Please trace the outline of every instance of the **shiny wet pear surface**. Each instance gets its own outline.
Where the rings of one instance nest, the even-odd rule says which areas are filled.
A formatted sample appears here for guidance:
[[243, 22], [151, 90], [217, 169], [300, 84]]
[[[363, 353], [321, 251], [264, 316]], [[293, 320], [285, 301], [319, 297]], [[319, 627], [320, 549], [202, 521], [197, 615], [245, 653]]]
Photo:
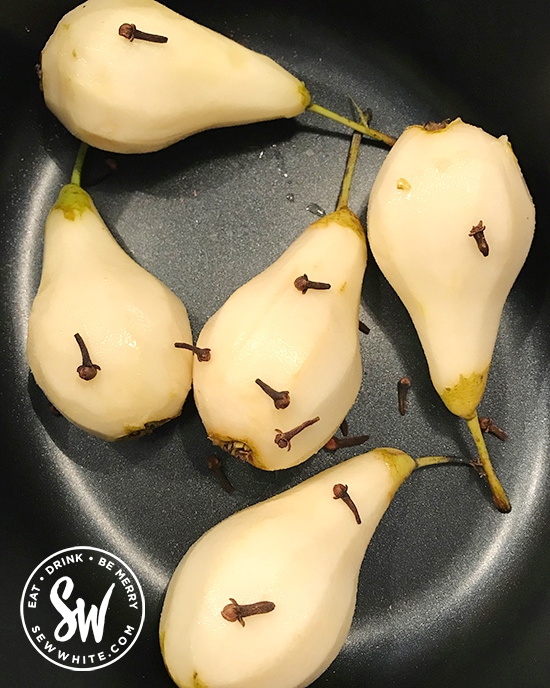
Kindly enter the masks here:
[[[180, 414], [183, 404], [191, 387], [192, 353], [173, 347], [176, 341], [191, 341], [191, 330], [185, 306], [173, 292], [129, 257], [117, 243], [99, 215], [89, 194], [77, 185], [71, 184], [63, 188], [46, 221], [41, 282], [31, 310], [28, 327], [27, 356], [34, 378], [55, 408], [72, 422], [91, 433], [107, 440], [142, 434]], [[92, 379], [83, 379], [77, 371], [84, 358], [74, 337], [79, 334], [94, 364], [100, 368]]]
[[[327, 668], [340, 650], [347, 636], [355, 608], [358, 575], [367, 546], [394, 493], [415, 467], [415, 460], [399, 450], [384, 447], [360, 455], [324, 471], [279, 495], [230, 516], [203, 535], [188, 551], [173, 574], [167, 590], [160, 625], [161, 650], [169, 673], [180, 688], [202, 685], [212, 688], [295, 688], [309, 685]], [[270, 612], [245, 618], [245, 625], [228, 621], [221, 613], [231, 597], [240, 603], [271, 601], [275, 607]], [[359, 526], [352, 512], [342, 500], [334, 498], [334, 485], [345, 485], [361, 517]]]
[[[367, 218], [369, 245], [380, 268], [407, 308], [416, 328], [427, 358], [433, 383], [439, 394], [448, 400], [451, 410], [456, 406], [460, 415], [471, 415], [482, 397], [505, 300], [527, 256], [534, 233], [535, 210], [516, 158], [506, 137], [496, 138], [458, 119], [440, 129], [429, 130], [419, 125], [405, 130], [382, 164], [370, 195]], [[484, 256], [470, 232], [481, 222], [489, 250]], [[462, 379], [469, 380], [478, 379], [476, 390], [464, 383], [453, 392]], [[460, 396], [469, 398], [466, 412]]]
[[[310, 457], [332, 437], [355, 400], [360, 387], [362, 375], [358, 323], [362, 281], [367, 259], [364, 231], [357, 217], [346, 208], [326, 216], [309, 226], [272, 265], [236, 291], [208, 321], [199, 335], [197, 345], [211, 349], [211, 360], [205, 364], [194, 360], [193, 386], [196, 405], [210, 439], [234, 455], [264, 470], [274, 470], [298, 464]], [[273, 400], [256, 382], [257, 378], [277, 391], [288, 391], [290, 402], [284, 409], [276, 408]], [[303, 275], [330, 285], [330, 289], [308, 289], [306, 293], [295, 286], [295, 280]], [[275, 443], [278, 432], [284, 433], [315, 419], [319, 419], [296, 434], [285, 446]]]
[[[304, 84], [272, 60], [182, 16], [154, 0], [89, 0], [64, 15], [43, 50], [41, 58], [42, 87], [46, 104], [58, 118], [76, 137], [97, 148], [120, 153], [141, 153], [159, 150], [197, 132], [212, 128], [294, 116], [304, 111], [311, 99]], [[166, 38], [164, 43], [125, 38], [119, 34], [120, 26], [129, 22], [145, 32]]]

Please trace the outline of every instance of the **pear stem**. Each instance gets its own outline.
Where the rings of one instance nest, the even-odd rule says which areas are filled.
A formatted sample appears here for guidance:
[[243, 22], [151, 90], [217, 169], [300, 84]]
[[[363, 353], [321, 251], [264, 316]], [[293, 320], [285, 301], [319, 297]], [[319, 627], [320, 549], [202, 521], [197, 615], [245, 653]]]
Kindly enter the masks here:
[[349, 196], [353, 177], [359, 153], [362, 138], [361, 134], [354, 132], [350, 145], [346, 166], [341, 189], [336, 208], [337, 211], [348, 207]]
[[81, 141], [73, 169], [71, 177], [71, 184], [81, 187], [81, 180], [82, 170], [87, 151], [89, 146], [85, 143]]
[[426, 456], [414, 459], [416, 469], [428, 466], [442, 464], [457, 464], [473, 466], [471, 461], [460, 457], [450, 456]]
[[493, 468], [486, 445], [482, 430], [481, 429], [477, 412], [474, 415], [471, 419], [465, 419], [476, 445], [481, 463], [482, 468], [485, 474], [490, 487], [495, 505], [500, 512], [507, 513], [511, 511], [511, 504]]
[[389, 146], [393, 146], [396, 140], [395, 138], [391, 136], [378, 131], [363, 123], [359, 123], [336, 113], [322, 106], [312, 102], [307, 109], [346, 126], [353, 129], [358, 132], [369, 137], [383, 142]]

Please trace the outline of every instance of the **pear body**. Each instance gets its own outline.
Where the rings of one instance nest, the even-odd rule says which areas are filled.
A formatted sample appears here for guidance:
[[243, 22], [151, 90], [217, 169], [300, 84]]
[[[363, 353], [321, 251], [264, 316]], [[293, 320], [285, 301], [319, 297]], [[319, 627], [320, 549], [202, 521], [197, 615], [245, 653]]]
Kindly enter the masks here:
[[[271, 499], [248, 508], [226, 519], [202, 536], [188, 551], [174, 572], [168, 587], [160, 623], [160, 641], [165, 665], [179, 688], [204, 685], [213, 688], [296, 688], [309, 685], [327, 668], [344, 644], [355, 608], [358, 575], [365, 551], [378, 524], [398, 487], [414, 468], [415, 463], [409, 456], [395, 449], [377, 449], [334, 466]], [[275, 603], [274, 611], [244, 619], [245, 626], [227, 621], [220, 614], [230, 597], [243, 604], [266, 600]], [[346, 504], [332, 496], [334, 484], [346, 484], [360, 515], [360, 525]]]
[[[266, 470], [285, 468], [305, 461], [331, 438], [354, 402], [360, 388], [362, 372], [358, 330], [360, 296], [367, 256], [364, 231], [357, 217], [346, 208], [320, 219], [307, 228], [272, 265], [237, 290], [209, 320], [199, 335], [197, 346], [211, 348], [211, 360], [204, 363], [194, 361], [193, 387], [197, 408], [211, 440], [234, 455]], [[289, 391], [290, 403], [285, 409], [276, 408], [274, 401], [256, 383], [257, 378], [278, 391]], [[288, 446], [281, 448], [275, 441], [278, 430], [285, 432], [318, 417], [317, 421], [292, 438]], [[310, 289], [304, 294], [294, 286], [295, 279], [305, 274], [311, 279], [331, 285], [327, 290]]]
[[[43, 49], [41, 58], [42, 88], [47, 106], [75, 137], [97, 148], [120, 153], [142, 153], [158, 150], [190, 135], [210, 128], [227, 126], [298, 115], [308, 106], [310, 97], [303, 83], [266, 56], [254, 52], [221, 35], [182, 16], [153, 0], [88, 0], [64, 16]], [[125, 23], [133, 24], [142, 31], [166, 37], [167, 43], [157, 43], [136, 39], [132, 41], [119, 35], [119, 27]]]
[[[42, 274], [38, 291], [32, 305], [28, 327], [27, 356], [34, 379], [58, 411], [76, 425], [106, 440], [142, 434], [180, 414], [191, 385], [192, 373], [192, 352], [174, 348], [174, 342], [192, 342], [191, 328], [184, 304], [168, 287], [132, 260], [118, 244], [102, 220], [89, 195], [78, 186], [71, 184], [64, 187], [46, 222]], [[93, 363], [101, 366], [92, 380], [82, 379], [76, 371], [83, 359], [75, 336], [76, 332], [82, 337]]]
[[[405, 130], [387, 156], [374, 183], [368, 204], [367, 225], [369, 244], [378, 265], [405, 305], [415, 325], [427, 359], [433, 384], [451, 411], [465, 418], [471, 418], [483, 394], [505, 300], [527, 256], [534, 232], [535, 209], [516, 158], [506, 137], [495, 138], [478, 128], [457, 119], [442, 128], [431, 130], [421, 126], [412, 126]], [[484, 235], [489, 248], [488, 255], [483, 255], [470, 231], [481, 222], [485, 228]]]

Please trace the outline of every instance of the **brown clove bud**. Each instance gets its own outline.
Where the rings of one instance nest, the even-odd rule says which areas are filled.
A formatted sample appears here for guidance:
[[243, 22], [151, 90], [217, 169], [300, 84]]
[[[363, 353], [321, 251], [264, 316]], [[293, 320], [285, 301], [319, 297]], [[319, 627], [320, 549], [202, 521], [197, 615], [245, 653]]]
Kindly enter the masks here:
[[275, 409], [284, 409], [288, 407], [290, 403], [290, 396], [289, 391], [276, 391], [266, 383], [261, 380], [262, 379], [256, 378], [255, 383], [274, 401]]
[[345, 417], [340, 425], [340, 432], [341, 430], [343, 436], [347, 438], [349, 431], [349, 427], [348, 422], [346, 418]]
[[303, 275], [296, 278], [294, 282], [294, 286], [305, 295], [308, 289], [320, 290], [327, 290], [331, 288], [331, 285], [327, 283], [313, 281], [309, 280], [307, 275], [303, 273]]
[[50, 404], [49, 408], [50, 412], [53, 416], [60, 417], [61, 417], [62, 414], [61, 413], [53, 404]]
[[119, 35], [127, 39], [131, 42], [136, 39], [157, 43], [166, 43], [169, 39], [164, 36], [143, 32], [136, 28], [135, 24], [127, 23], [123, 23], [118, 30]]
[[471, 231], [469, 232], [469, 236], [474, 237], [477, 244], [479, 250], [485, 258], [489, 253], [489, 247], [485, 237], [484, 232], [486, 228], [481, 219], [478, 224], [472, 227]]
[[497, 425], [491, 419], [487, 417], [481, 417], [479, 420], [480, 427], [483, 432], [492, 434], [502, 441], [506, 441], [508, 438], [508, 434]]
[[262, 601], [250, 604], [242, 605], [238, 604], [234, 598], [230, 598], [230, 604], [226, 605], [221, 612], [223, 618], [230, 622], [238, 621], [244, 628], [245, 625], [244, 618], [249, 616], [267, 613], [273, 611], [275, 608], [275, 603], [268, 601]]
[[410, 378], [406, 377], [402, 377], [398, 382], [397, 386], [398, 400], [398, 406], [399, 412], [402, 416], [406, 414], [407, 410], [407, 395], [409, 390], [411, 386], [411, 382]]
[[361, 321], [359, 321], [359, 331], [363, 333], [364, 334], [369, 334], [370, 332], [370, 328], [365, 324]]
[[222, 464], [219, 458], [213, 455], [208, 457], [206, 461], [207, 466], [212, 472], [216, 477], [221, 486], [225, 491], [229, 493], [233, 493], [235, 489], [225, 474], [223, 470]]
[[173, 345], [177, 348], [185, 349], [191, 351], [196, 354], [198, 362], [206, 362], [210, 360], [211, 356], [211, 350], [208, 348], [200, 348], [193, 345], [181, 342], [177, 342]]
[[333, 491], [334, 499], [341, 499], [350, 509], [354, 515], [357, 524], [361, 524], [361, 519], [357, 508], [355, 504], [351, 498], [348, 493], [348, 486], [341, 484], [335, 484], [333, 487]]
[[101, 370], [99, 365], [92, 363], [88, 350], [80, 334], [75, 332], [74, 336], [80, 349], [82, 357], [82, 364], [77, 367], [77, 372], [82, 380], [89, 381], [96, 377], [98, 371]]
[[304, 421], [302, 424], [288, 431], [284, 432], [279, 429], [275, 429], [276, 434], [274, 441], [281, 449], [287, 448], [289, 452], [291, 448], [291, 439], [297, 435], [301, 431], [319, 421], [320, 417], [317, 416], [313, 419]]
[[340, 438], [334, 436], [324, 445], [324, 449], [331, 451], [335, 451], [342, 448], [357, 446], [361, 445], [369, 439], [369, 435], [360, 435], [358, 436], [348, 436]]

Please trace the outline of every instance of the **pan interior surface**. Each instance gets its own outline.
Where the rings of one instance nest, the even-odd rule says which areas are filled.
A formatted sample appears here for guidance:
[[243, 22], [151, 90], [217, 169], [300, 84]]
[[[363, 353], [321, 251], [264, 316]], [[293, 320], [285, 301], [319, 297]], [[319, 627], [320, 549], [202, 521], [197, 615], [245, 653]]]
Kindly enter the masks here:
[[[492, 1], [474, 8], [462, 1], [445, 8], [425, 0], [410, 5], [396, 0], [375, 8], [348, 1], [327, 13], [309, 2], [174, 4], [172, 8], [275, 59], [306, 83], [315, 101], [353, 118], [349, 97], [373, 112], [373, 127], [397, 136], [410, 124], [459, 116], [496, 136], [509, 135], [537, 207], [537, 232], [531, 252], [506, 304], [481, 413], [495, 419], [510, 435], [507, 443], [488, 437], [491, 456], [514, 507], [508, 516], [495, 511], [485, 484], [471, 470], [453, 465], [418, 471], [399, 491], [370, 544], [360, 576], [356, 614], [345, 648], [314, 686], [493, 688], [546, 686], [550, 667], [545, 644], [550, 632], [549, 474], [549, 318], [546, 223], [549, 147], [547, 90], [541, 87], [548, 51], [544, 40], [550, 9], [520, 8]], [[208, 440], [191, 398], [180, 417], [141, 439], [112, 444], [91, 437], [57, 417], [30, 375], [25, 355], [27, 317], [40, 277], [43, 224], [61, 186], [69, 179], [78, 144], [45, 108], [33, 70], [40, 50], [69, 2], [9, 3], [0, 24], [4, 38], [0, 71], [11, 98], [0, 105], [0, 194], [3, 200], [2, 245], [2, 329], [4, 382], [1, 397], [5, 451], [3, 508], [10, 565], [2, 569], [9, 621], [3, 641], [7, 685], [73, 686], [73, 673], [47, 664], [27, 643], [17, 610], [25, 578], [42, 559], [58, 550], [80, 544], [105, 548], [125, 560], [141, 579], [147, 603], [145, 625], [134, 650], [110, 667], [81, 676], [84, 686], [171, 686], [158, 649], [158, 622], [166, 583], [186, 550], [206, 530], [239, 509], [269, 497], [356, 453], [354, 449], [320, 452], [302, 466], [269, 474], [218, 453], [236, 492], [224, 493], [206, 466], [206, 458], [217, 452]], [[295, 118], [202, 133], [155, 154], [116, 157], [117, 171], [105, 175], [107, 154], [91, 149], [83, 181], [110, 230], [133, 258], [177, 293], [188, 307], [194, 337], [233, 291], [271, 263], [319, 212], [335, 209], [349, 143], [348, 131], [309, 112]], [[424, 356], [408, 314], [370, 256], [363, 288], [360, 318], [371, 330], [361, 340], [364, 371], [359, 398], [347, 417], [351, 434], [370, 434], [366, 448], [395, 445], [413, 456], [440, 454], [471, 456], [474, 450], [464, 425], [446, 410], [431, 385]], [[371, 186], [388, 149], [379, 143], [363, 141], [349, 205], [363, 220]], [[413, 380], [407, 415], [398, 415], [395, 388], [404, 374]]]

